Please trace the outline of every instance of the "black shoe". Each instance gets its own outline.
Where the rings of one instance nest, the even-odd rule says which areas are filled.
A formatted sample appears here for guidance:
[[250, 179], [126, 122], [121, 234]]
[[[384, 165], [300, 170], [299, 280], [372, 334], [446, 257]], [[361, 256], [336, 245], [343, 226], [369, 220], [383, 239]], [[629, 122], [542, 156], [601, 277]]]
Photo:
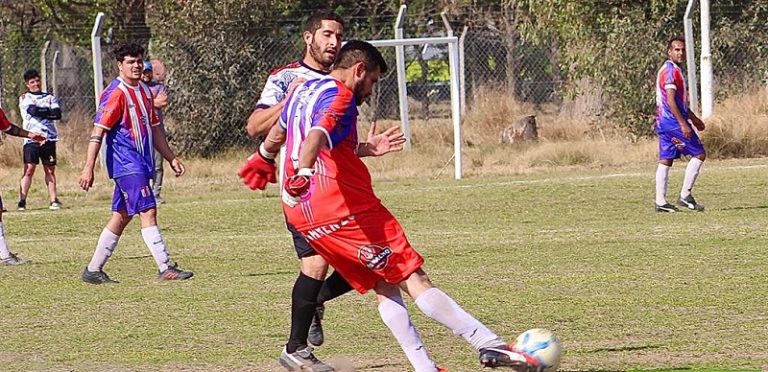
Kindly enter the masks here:
[[57, 197], [55, 200], [50, 203], [49, 209], [52, 210], [59, 210], [61, 207], [61, 202], [60, 202]]
[[324, 335], [322, 325], [322, 320], [324, 316], [324, 305], [321, 304], [316, 307], [316, 311], [309, 329], [308, 337], [307, 341], [311, 344], [315, 346], [321, 346], [324, 342]]
[[697, 203], [691, 194], [690, 193], [687, 197], [678, 199], [678, 204], [691, 210], [700, 211], [704, 211], [704, 206], [700, 204]]
[[331, 366], [324, 363], [318, 359], [316, 357], [313, 353], [313, 349], [310, 345], [305, 348], [289, 354], [284, 347], [279, 359], [279, 363], [288, 371], [315, 372], [330, 372], [337, 370]]
[[540, 370], [538, 361], [533, 357], [513, 349], [507, 345], [500, 345], [502, 346], [481, 349], [479, 358], [482, 366], [491, 368], [506, 367], [518, 372], [536, 372]]
[[191, 278], [194, 274], [190, 271], [185, 271], [178, 269], [177, 264], [173, 263], [174, 264], [169, 264], [167, 269], [163, 271], [158, 274], [159, 279], [164, 281], [169, 280], [185, 280]]
[[26, 201], [24, 200], [20, 200], [17, 205], [17, 210], [20, 211], [25, 211], [26, 209]]
[[655, 206], [655, 210], [656, 212], [665, 213], [678, 212], [679, 210], [677, 207], [671, 204], [667, 203], [663, 204], [665, 205], [660, 205], [656, 204]]
[[81, 277], [84, 282], [92, 284], [102, 284], [119, 283], [119, 282], [110, 278], [105, 272], [101, 271], [92, 272], [86, 267]]
[[29, 263], [29, 261], [22, 258], [13, 253], [9, 253], [11, 254], [6, 258], [0, 260], [0, 265], [11, 266], [17, 266]]

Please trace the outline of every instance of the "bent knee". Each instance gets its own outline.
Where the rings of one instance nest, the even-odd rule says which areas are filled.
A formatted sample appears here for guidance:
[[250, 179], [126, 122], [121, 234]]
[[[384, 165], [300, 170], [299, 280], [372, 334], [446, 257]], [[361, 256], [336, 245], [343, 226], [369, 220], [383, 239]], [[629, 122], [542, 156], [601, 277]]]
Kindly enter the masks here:
[[328, 269], [328, 265], [326, 261], [319, 255], [314, 255], [301, 258], [301, 270], [303, 274], [317, 280], [324, 280]]

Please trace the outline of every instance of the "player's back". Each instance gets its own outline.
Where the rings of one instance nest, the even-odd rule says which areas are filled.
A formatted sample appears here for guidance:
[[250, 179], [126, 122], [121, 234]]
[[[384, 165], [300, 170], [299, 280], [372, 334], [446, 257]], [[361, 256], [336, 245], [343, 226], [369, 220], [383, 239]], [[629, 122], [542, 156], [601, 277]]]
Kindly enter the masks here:
[[284, 107], [279, 121], [281, 126], [287, 131], [286, 142], [287, 161], [283, 170], [287, 178], [293, 175], [299, 166], [299, 156], [308, 135], [313, 131], [321, 131], [327, 140], [327, 146], [321, 149], [315, 165], [315, 175], [306, 198], [295, 208], [284, 207], [289, 221], [299, 229], [309, 226], [317, 226], [337, 221], [350, 215], [379, 205], [380, 201], [373, 192], [370, 173], [357, 154], [358, 137], [357, 130], [357, 104], [353, 93], [341, 82], [333, 78], [309, 80], [296, 88]]

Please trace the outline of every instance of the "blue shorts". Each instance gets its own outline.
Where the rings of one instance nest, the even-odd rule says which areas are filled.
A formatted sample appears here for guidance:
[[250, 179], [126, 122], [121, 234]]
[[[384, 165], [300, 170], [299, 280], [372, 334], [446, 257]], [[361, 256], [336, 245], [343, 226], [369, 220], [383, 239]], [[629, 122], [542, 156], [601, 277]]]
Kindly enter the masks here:
[[151, 209], [156, 208], [156, 200], [149, 184], [150, 180], [145, 175], [133, 174], [114, 179], [115, 183], [112, 205], [112, 211], [118, 212], [126, 209], [128, 216], [134, 216], [139, 213]]
[[706, 153], [704, 147], [696, 132], [692, 131], [691, 137], [686, 139], [681, 130], [679, 129], [658, 133], [659, 143], [659, 160], [672, 160], [677, 159], [684, 155], [695, 157], [704, 153]]

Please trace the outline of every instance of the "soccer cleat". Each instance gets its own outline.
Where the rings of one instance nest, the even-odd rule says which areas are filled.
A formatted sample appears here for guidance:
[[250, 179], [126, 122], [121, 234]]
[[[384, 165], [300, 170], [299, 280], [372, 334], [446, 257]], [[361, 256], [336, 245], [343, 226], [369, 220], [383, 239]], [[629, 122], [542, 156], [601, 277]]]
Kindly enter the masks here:
[[163, 281], [170, 280], [185, 280], [191, 278], [194, 274], [190, 271], [185, 271], [178, 269], [177, 265], [178, 264], [174, 263], [170, 265], [169, 264], [167, 269], [159, 273], [158, 278]]
[[56, 199], [50, 203], [49, 209], [52, 210], [59, 210], [61, 207], [61, 202], [57, 199]]
[[24, 200], [20, 200], [17, 205], [17, 210], [20, 211], [25, 211], [26, 209], [26, 201]]
[[700, 211], [704, 211], [704, 206], [700, 204], [697, 203], [691, 194], [690, 194], [684, 198], [682, 198], [682, 197], [678, 199], [678, 204], [691, 210]]
[[97, 284], [104, 284], [119, 283], [119, 282], [110, 278], [105, 272], [101, 271], [89, 271], [87, 266], [81, 276], [82, 280], [87, 283], [99, 285]]
[[7, 266], [19, 266], [30, 262], [12, 253], [10, 253], [10, 255], [4, 259], [0, 260], [0, 264]]
[[518, 372], [538, 372], [540, 369], [540, 365], [534, 357], [516, 350], [508, 345], [502, 345], [500, 346], [481, 349], [479, 358], [482, 366], [490, 368], [507, 367]]
[[327, 372], [336, 371], [333, 367], [322, 362], [314, 356], [312, 347], [310, 346], [305, 347], [305, 348], [289, 354], [284, 346], [278, 362], [289, 371]]
[[671, 204], [667, 203], [663, 204], [665, 205], [660, 205], [656, 204], [655, 207], [655, 211], [658, 212], [663, 213], [667, 213], [678, 212], [679, 210], [677, 207]]
[[322, 325], [322, 320], [324, 316], [324, 305], [318, 305], [317, 307], [309, 329], [308, 337], [307, 341], [314, 346], [321, 346], [324, 342], [324, 335]]

